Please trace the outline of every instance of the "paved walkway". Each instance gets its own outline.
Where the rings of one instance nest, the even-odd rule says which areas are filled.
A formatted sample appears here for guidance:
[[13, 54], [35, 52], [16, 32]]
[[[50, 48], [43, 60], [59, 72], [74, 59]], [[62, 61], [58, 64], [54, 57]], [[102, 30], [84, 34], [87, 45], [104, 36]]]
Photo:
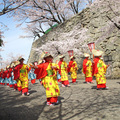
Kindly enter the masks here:
[[18, 91], [14, 91], [13, 88], [12, 88], [5, 86], [0, 85], [0, 120], [120, 120], [120, 79], [118, 80], [107, 80], [107, 85], [109, 88], [109, 90], [96, 90], [96, 83], [92, 84], [83, 84], [84, 80], [76, 80], [79, 81], [75, 84], [70, 83], [72, 87], [62, 88], [60, 83], [59, 83], [61, 94], [59, 98], [60, 103], [58, 105], [52, 106], [47, 106], [46, 103], [46, 97], [44, 88], [40, 84], [38, 80], [33, 86], [30, 82], [29, 85], [29, 92], [32, 94], [29, 96], [22, 97], [20, 93]]

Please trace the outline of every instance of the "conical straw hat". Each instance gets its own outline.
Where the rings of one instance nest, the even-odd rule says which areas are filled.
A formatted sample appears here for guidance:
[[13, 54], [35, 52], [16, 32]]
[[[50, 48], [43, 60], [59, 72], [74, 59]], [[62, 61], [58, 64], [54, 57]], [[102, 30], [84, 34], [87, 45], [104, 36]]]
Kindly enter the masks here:
[[92, 52], [94, 56], [98, 57], [103, 55], [103, 51], [93, 49]]
[[43, 58], [52, 57], [53, 59], [53, 56], [47, 52], [46, 52], [43, 57]]
[[7, 69], [11, 66], [7, 65]]
[[41, 57], [41, 59], [43, 59], [45, 55], [45, 52], [42, 52]]
[[15, 66], [21, 63], [18, 61], [17, 60], [14, 64]]
[[17, 61], [24, 60], [24, 58], [20, 56]]
[[42, 62], [42, 60], [40, 60], [39, 59], [38, 64], [41, 64]]
[[71, 56], [70, 59], [74, 58], [75, 60], [75, 57], [73, 56]]
[[59, 60], [60, 58], [64, 58], [66, 56], [62, 55], [60, 55], [58, 56]]
[[84, 53], [84, 57], [89, 57], [91, 56], [87, 53]]

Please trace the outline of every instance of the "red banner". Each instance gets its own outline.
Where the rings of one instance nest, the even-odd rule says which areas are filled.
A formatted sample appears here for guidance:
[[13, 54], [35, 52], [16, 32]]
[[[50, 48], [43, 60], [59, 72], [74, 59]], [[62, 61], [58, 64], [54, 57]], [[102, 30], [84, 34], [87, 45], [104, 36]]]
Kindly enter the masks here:
[[69, 57], [73, 56], [73, 50], [70, 50], [68, 51]]
[[88, 44], [88, 46], [91, 52], [92, 52], [92, 49], [95, 49], [95, 44], [96, 43], [92, 42]]

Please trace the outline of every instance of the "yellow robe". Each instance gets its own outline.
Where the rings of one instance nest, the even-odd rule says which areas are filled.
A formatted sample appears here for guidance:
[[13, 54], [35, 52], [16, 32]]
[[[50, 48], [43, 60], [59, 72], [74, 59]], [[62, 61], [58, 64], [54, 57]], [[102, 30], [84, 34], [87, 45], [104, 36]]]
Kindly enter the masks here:
[[[47, 70], [48, 75], [45, 77], [41, 79], [44, 87], [46, 90], [46, 94], [47, 98], [54, 97], [56, 97], [60, 95], [60, 92], [57, 80], [55, 78], [56, 74], [56, 73], [53, 69], [52, 71], [51, 65], [52, 65], [50, 62], [49, 64], [46, 70]], [[51, 76], [54, 75], [55, 75], [55, 76]]]
[[59, 68], [59, 67], [56, 63], [52, 63], [52, 67], [53, 66], [57, 67], [57, 70], [53, 69], [53, 73], [54, 75], [53, 77], [56, 81], [57, 79], [57, 72]]
[[26, 64], [23, 64], [22, 68], [20, 70], [20, 76], [18, 80], [17, 85], [18, 87], [22, 87], [22, 89], [27, 88], [28, 88], [28, 70], [27, 72], [26, 67], [29, 68]]
[[75, 66], [70, 68], [71, 76], [72, 79], [76, 79], [77, 77], [77, 71], [78, 69], [76, 61], [75, 61], [71, 64], [73, 65], [74, 63]]
[[97, 64], [98, 72], [96, 75], [95, 73], [96, 79], [97, 84], [106, 84], [106, 79], [105, 75], [107, 67], [107, 65], [100, 59]]
[[67, 66], [67, 63], [64, 61], [63, 61], [60, 67], [61, 67], [61, 81], [65, 81], [68, 80], [68, 76], [67, 69], [66, 70]]
[[92, 63], [89, 59], [86, 64], [87, 67], [85, 77], [92, 77]]

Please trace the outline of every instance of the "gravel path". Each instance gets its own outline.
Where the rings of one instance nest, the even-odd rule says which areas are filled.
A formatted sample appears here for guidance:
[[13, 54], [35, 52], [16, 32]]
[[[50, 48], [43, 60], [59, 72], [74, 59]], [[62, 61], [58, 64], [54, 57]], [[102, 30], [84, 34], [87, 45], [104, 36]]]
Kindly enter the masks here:
[[38, 80], [33, 86], [30, 82], [29, 84], [29, 88], [30, 96], [26, 96], [22, 97], [20, 92], [16, 91], [9, 87], [0, 85], [0, 120], [120, 120], [120, 80], [107, 80], [107, 86], [110, 88], [107, 90], [96, 90], [96, 83], [94, 79], [94, 84], [83, 84], [84, 80], [77, 80], [77, 83], [73, 84], [72, 84], [70, 79], [70, 83], [71, 87], [62, 88], [60, 83], [59, 82], [60, 90], [61, 94], [59, 98], [60, 103], [58, 105], [52, 106], [47, 106], [46, 103], [46, 97], [44, 88], [40, 84]]

